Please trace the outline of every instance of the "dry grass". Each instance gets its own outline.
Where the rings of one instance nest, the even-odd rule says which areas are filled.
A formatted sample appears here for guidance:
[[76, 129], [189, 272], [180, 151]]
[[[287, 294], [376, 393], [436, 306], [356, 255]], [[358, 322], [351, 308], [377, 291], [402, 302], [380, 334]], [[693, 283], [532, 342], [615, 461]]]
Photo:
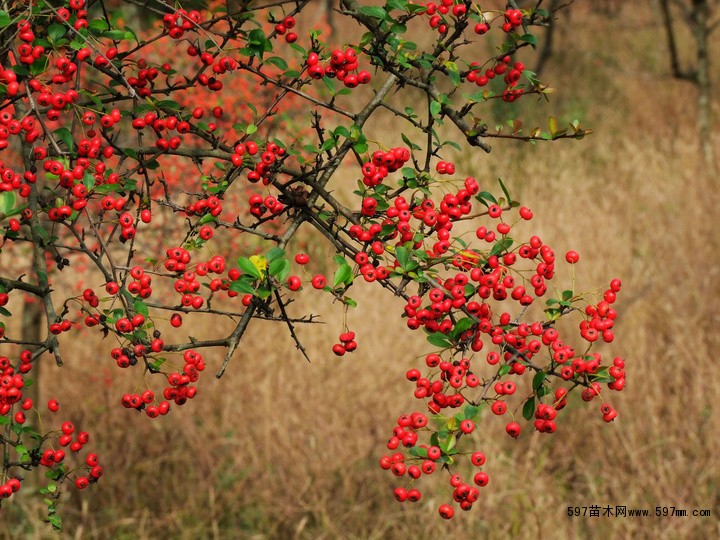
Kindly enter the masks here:
[[[597, 132], [585, 141], [521, 147], [499, 144], [491, 156], [467, 153], [459, 158], [460, 168], [491, 184], [500, 175], [537, 216], [535, 225], [558, 253], [576, 247], [583, 257], [578, 269], [579, 288], [601, 285], [617, 275], [623, 279], [617, 341], [610, 350], [627, 357], [629, 380], [626, 391], [612, 399], [622, 416], [606, 426], [595, 409], [574, 401], [553, 438], [529, 434], [514, 442], [503, 436], [500, 419], [486, 417], [487, 433], [475, 436], [488, 455], [491, 480], [475, 510], [450, 522], [440, 522], [435, 509], [440, 500], [426, 488], [426, 499], [412, 507], [391, 500], [391, 478], [376, 466], [387, 430], [399, 413], [416, 406], [402, 376], [425, 347], [394, 315], [402, 309], [374, 288], [360, 286], [361, 307], [350, 315], [351, 326], [359, 332], [360, 349], [351, 356], [336, 360], [328, 350], [341, 325], [339, 306], [313, 305], [328, 324], [300, 330], [315, 362], [305, 364], [284, 330], [257, 321], [223, 380], [201, 379], [198, 399], [160, 423], [116, 408], [117, 395], [138, 383], [111, 369], [111, 385], [96, 375], [107, 364], [106, 351], [95, 344], [71, 346], [62, 374], [48, 366], [43, 387], [46, 394], [55, 376], [78, 425], [91, 427], [107, 473], [92, 492], [68, 497], [62, 504], [67, 538], [429, 538], [438, 536], [552, 538], [708, 538], [719, 536], [720, 381], [714, 355], [718, 349], [720, 279], [719, 192], [716, 179], [703, 171], [695, 138], [693, 88], [669, 79], [657, 21], [641, 6], [633, 6], [633, 17], [609, 20], [586, 12], [580, 4], [558, 39], [558, 52], [544, 76], [560, 90], [548, 109], [567, 121], [578, 115]], [[712, 510], [711, 518], [567, 518], [567, 507], [593, 504], [652, 509], [659, 506]], [[0, 511], [0, 533], [10, 537], [49, 537], [39, 510], [27, 496]]]

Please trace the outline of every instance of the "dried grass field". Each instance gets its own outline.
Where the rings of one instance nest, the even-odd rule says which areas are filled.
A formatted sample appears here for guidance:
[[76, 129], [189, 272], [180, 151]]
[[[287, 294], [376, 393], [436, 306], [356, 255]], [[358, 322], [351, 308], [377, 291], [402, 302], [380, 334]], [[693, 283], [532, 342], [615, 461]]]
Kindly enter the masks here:
[[[118, 408], [118, 396], [138, 382], [110, 365], [105, 345], [90, 339], [67, 343], [65, 368], [43, 368], [42, 395], [57, 386], [76, 423], [93, 427], [93, 441], [105, 464], [105, 477], [88, 492], [67, 497], [62, 504], [65, 538], [308, 538], [677, 538], [720, 537], [720, 369], [715, 365], [720, 347], [720, 183], [703, 165], [695, 124], [695, 87], [672, 79], [659, 16], [644, 3], [627, 6], [612, 18], [592, 12], [592, 3], [579, 2], [560, 19], [554, 55], [541, 77], [557, 89], [548, 104], [519, 100], [519, 115], [528, 127], [554, 113], [562, 124], [578, 118], [595, 132], [583, 140], [534, 145], [495, 141], [493, 154], [467, 151], [456, 156], [457, 170], [474, 176], [492, 191], [501, 176], [514, 196], [534, 210], [533, 230], [561, 253], [570, 248], [581, 252], [577, 288], [603, 287], [613, 276], [622, 278], [616, 341], [607, 350], [626, 358], [629, 380], [624, 392], [611, 396], [620, 418], [606, 425], [596, 408], [573, 398], [552, 437], [527, 431], [516, 442], [503, 434], [506, 420], [486, 413], [472, 437], [487, 455], [491, 480], [474, 509], [446, 523], [436, 516], [444, 486], [426, 484], [424, 499], [415, 505], [395, 503], [392, 497], [393, 478], [377, 466], [388, 433], [399, 414], [418, 406], [404, 374], [428, 348], [422, 337], [409, 331], [400, 316], [403, 304], [370, 285], [358, 284], [354, 296], [361, 304], [348, 315], [361, 347], [354, 354], [338, 360], [329, 350], [341, 327], [341, 307], [318, 302], [316, 295], [306, 294], [304, 307], [324, 315], [325, 324], [298, 329], [313, 362], [302, 359], [285, 328], [254, 320], [224, 379], [200, 378], [198, 398], [159, 422]], [[20, 497], [0, 511], [0, 535], [10, 538], [45, 538], [54, 536], [42, 521], [42, 507], [30, 497]], [[567, 507], [592, 505], [648, 509], [652, 515], [656, 506], [711, 510], [711, 517], [567, 517]], [[714, 78], [720, 80], [720, 31], [712, 44]], [[490, 106], [483, 114], [503, 118], [511, 109]], [[212, 330], [208, 321], [197, 320], [192, 335]], [[392, 126], [378, 123], [369, 126], [387, 137]], [[681, 39], [685, 59], [692, 62], [691, 45]], [[334, 255], [313, 245], [315, 259]], [[206, 354], [213, 367], [221, 359]]]

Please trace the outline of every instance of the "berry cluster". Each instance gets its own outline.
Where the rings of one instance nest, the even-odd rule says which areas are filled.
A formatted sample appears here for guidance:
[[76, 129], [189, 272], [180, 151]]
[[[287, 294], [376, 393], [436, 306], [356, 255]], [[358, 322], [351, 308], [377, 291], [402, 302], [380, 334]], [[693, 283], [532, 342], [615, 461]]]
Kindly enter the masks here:
[[183, 38], [186, 32], [197, 28], [202, 22], [202, 16], [200, 12], [196, 10], [187, 11], [184, 9], [178, 9], [163, 16], [163, 23], [166, 30], [171, 37], [178, 40]]
[[447, 34], [449, 28], [452, 23], [443, 16], [450, 14], [457, 19], [464, 18], [467, 12], [467, 8], [465, 3], [455, 3], [455, 0], [443, 0], [439, 5], [434, 2], [427, 2], [425, 14], [429, 17], [428, 25], [442, 35]]
[[410, 159], [410, 151], [404, 147], [394, 147], [385, 152], [381, 151], [373, 152], [372, 159], [364, 163], [361, 168], [363, 177], [362, 180], [365, 185], [369, 187], [373, 187], [379, 185], [388, 174], [396, 171], [403, 167], [406, 162]]
[[290, 44], [296, 42], [298, 38], [297, 33], [287, 31], [294, 28], [296, 24], [296, 19], [292, 16], [287, 16], [280, 22], [275, 25], [275, 33], [280, 36], [284, 36], [286, 42]]
[[314, 79], [320, 79], [326, 76], [332, 78], [334, 77], [343, 82], [347, 88], [354, 88], [360, 85], [368, 84], [372, 78], [370, 73], [365, 70], [358, 70], [359, 66], [358, 54], [355, 48], [349, 47], [344, 51], [340, 49], [333, 50], [330, 55], [329, 61], [326, 65], [321, 64], [319, 55], [315, 52], [310, 52], [306, 60], [308, 75]]
[[340, 343], [337, 343], [332, 346], [332, 352], [338, 356], [343, 356], [347, 352], [352, 352], [357, 349], [357, 343], [353, 340], [355, 340], [355, 332], [350, 331], [340, 334], [339, 339]]

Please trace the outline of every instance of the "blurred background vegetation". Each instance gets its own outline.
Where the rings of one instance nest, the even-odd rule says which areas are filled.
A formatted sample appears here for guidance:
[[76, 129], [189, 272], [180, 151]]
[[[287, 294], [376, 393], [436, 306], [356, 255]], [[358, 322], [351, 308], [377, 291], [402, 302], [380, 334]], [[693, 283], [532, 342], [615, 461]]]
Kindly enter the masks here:
[[[588, 406], [575, 397], [560, 418], [553, 437], [527, 431], [516, 441], [504, 436], [505, 417], [484, 416], [473, 437], [488, 458], [490, 482], [473, 510], [447, 522], [438, 519], [437, 506], [450, 496], [443, 478], [422, 480], [424, 499], [413, 505], [393, 502], [394, 479], [377, 466], [389, 432], [399, 414], [419, 408], [404, 374], [427, 349], [423, 339], [404, 328], [401, 303], [387, 298], [375, 287], [357, 284], [360, 306], [349, 314], [349, 324], [358, 334], [359, 350], [339, 360], [329, 350], [340, 329], [341, 309], [307, 294], [306, 301], [328, 323], [299, 329], [314, 362], [305, 363], [284, 330], [258, 320], [251, 328], [224, 379], [200, 378], [198, 399], [159, 422], [119, 409], [119, 396], [138, 382], [108, 365], [106, 346], [90, 339], [65, 349], [66, 367], [45, 369], [42, 396], [55, 384], [74, 423], [92, 428], [93, 443], [105, 467], [105, 476], [90, 492], [73, 493], [63, 500], [64, 538], [369, 538], [505, 537], [540, 538], [710, 538], [720, 536], [720, 410], [720, 377], [717, 363], [720, 315], [720, 191], [714, 165], [704, 160], [697, 122], [697, 84], [673, 77], [659, 2], [576, 2], [561, 12], [541, 78], [557, 89], [548, 104], [524, 97], [512, 108], [501, 104], [483, 110], [487, 123], [520, 117], [526, 126], [543, 125], [551, 113], [564, 125], [576, 118], [595, 132], [584, 140], [535, 145], [495, 141], [492, 155], [468, 150], [455, 156], [458, 172], [475, 176], [491, 192], [501, 176], [514, 196], [536, 212], [531, 227], [559, 253], [576, 248], [582, 256], [577, 272], [579, 290], [602, 287], [614, 276], [622, 279], [616, 342], [606, 350], [626, 358], [628, 383], [624, 392], [610, 396], [621, 417], [607, 426], [594, 403]], [[23, 494], [0, 511], [0, 535], [11, 538], [41, 538], [54, 536], [42, 521], [43, 503]], [[657, 506], [711, 510], [712, 517], [567, 517], [567, 507], [594, 505], [653, 509]], [[690, 68], [696, 60], [694, 39], [687, 24], [676, 20], [676, 37], [680, 64]], [[720, 76], [720, 31], [709, 37], [711, 76]], [[351, 39], [357, 29], [335, 17], [337, 40]], [[393, 131], [388, 123], [368, 124], [383, 141]], [[322, 247], [309, 246], [316, 259], [333, 256]], [[720, 139], [716, 128], [707, 134], [713, 147]], [[538, 57], [527, 55], [523, 59], [532, 70]], [[717, 111], [718, 89], [710, 87]]]

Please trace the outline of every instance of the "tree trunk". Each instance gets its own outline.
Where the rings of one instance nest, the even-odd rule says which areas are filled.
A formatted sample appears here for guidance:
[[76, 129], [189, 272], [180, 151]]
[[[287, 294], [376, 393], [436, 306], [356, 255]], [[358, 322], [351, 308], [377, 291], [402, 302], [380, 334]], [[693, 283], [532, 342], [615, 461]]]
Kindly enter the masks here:
[[554, 16], [560, 5], [560, 0], [552, 0], [548, 8], [550, 15], [549, 25], [545, 31], [542, 49], [539, 54], [538, 62], [534, 71], [538, 75], [539, 75], [554, 52], [554, 33], [555, 27]]
[[708, 37], [710, 31], [709, 24], [709, 6], [707, 0], [693, 0], [692, 22], [694, 37], [696, 42], [697, 54], [696, 82], [698, 89], [698, 115], [697, 122], [703, 156], [705, 164], [709, 171], [714, 171], [715, 165], [713, 147], [711, 138], [712, 114], [711, 87], [709, 73], [709, 60]]

